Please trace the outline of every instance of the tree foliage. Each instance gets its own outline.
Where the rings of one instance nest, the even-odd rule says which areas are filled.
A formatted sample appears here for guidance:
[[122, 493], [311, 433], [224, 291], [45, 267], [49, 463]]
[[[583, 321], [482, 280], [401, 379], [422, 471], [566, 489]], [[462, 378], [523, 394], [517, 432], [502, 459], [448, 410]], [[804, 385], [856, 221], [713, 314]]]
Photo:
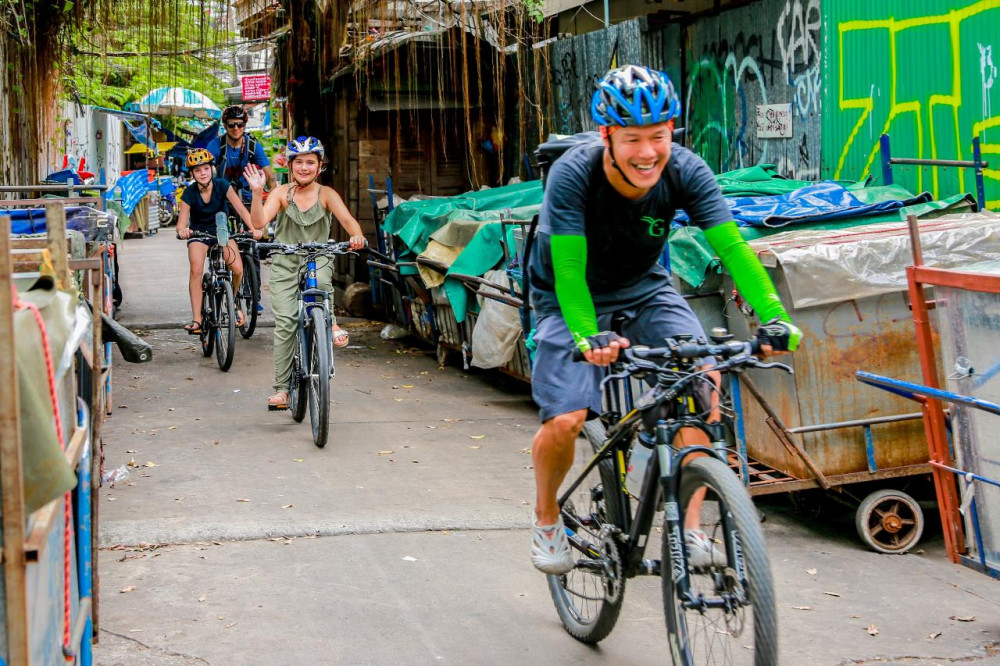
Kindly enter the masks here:
[[187, 0], [174, 3], [145, 3], [120, 16], [112, 15], [109, 25], [96, 21], [84, 21], [70, 28], [67, 43], [67, 61], [62, 71], [64, 94], [71, 98], [76, 95], [82, 103], [114, 108], [119, 108], [146, 95], [151, 90], [162, 87], [184, 87], [203, 93], [219, 105], [224, 106], [224, 88], [232, 85], [235, 35], [228, 30], [228, 6]]

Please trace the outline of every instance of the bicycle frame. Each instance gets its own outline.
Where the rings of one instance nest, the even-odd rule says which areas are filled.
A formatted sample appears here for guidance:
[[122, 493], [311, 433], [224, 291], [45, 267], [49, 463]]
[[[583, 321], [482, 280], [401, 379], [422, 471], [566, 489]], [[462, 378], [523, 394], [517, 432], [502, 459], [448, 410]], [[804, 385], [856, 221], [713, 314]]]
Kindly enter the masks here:
[[[663, 562], [642, 558], [655, 514], [662, 504], [664, 512], [663, 528], [669, 535], [672, 575], [679, 596], [687, 608], [725, 607], [732, 602], [722, 598], [711, 600], [693, 597], [683, 550], [684, 517], [680, 514], [679, 497], [682, 468], [687, 458], [694, 455], [709, 455], [726, 462], [724, 426], [720, 423], [707, 423], [699, 417], [685, 415], [657, 423], [656, 432], [656, 452], [646, 469], [636, 513], [632, 515], [631, 502], [624, 502], [623, 515], [625, 535], [622, 571], [626, 578], [642, 575], [660, 576]], [[604, 459], [612, 459], [614, 467], [615, 488], [609, 490], [627, 498], [625, 487], [625, 453], [637, 429], [641, 417], [639, 410], [633, 409], [612, 428], [607, 439], [559, 500], [561, 508], [591, 471]], [[576, 517], [563, 512], [570, 542], [575, 548], [596, 559], [584, 562], [583, 567], [603, 569], [603, 555], [599, 546], [580, 539], [577, 530], [581, 526]], [[746, 586], [746, 568], [736, 532], [728, 517], [724, 515], [722, 521], [724, 526], [727, 557], [741, 583]], [[697, 445], [676, 449], [670, 445], [684, 428], [697, 428], [708, 436], [713, 446]]]

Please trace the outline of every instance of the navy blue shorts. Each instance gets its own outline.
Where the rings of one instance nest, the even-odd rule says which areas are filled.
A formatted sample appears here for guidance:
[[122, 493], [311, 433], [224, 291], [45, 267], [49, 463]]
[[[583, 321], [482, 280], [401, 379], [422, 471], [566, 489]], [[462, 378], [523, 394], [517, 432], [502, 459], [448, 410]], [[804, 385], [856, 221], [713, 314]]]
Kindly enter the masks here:
[[[588, 418], [594, 418], [602, 412], [602, 395], [599, 384], [607, 369], [584, 362], [573, 362], [572, 357], [575, 344], [561, 314], [543, 316], [536, 323], [533, 339], [537, 346], [532, 367], [532, 396], [540, 410], [540, 421], [545, 422], [556, 416], [582, 409], [589, 409]], [[647, 301], [637, 306], [617, 311], [625, 320], [621, 332], [633, 345], [662, 346], [665, 338], [688, 334], [697, 338], [706, 337], [701, 324], [685, 300], [673, 288], [660, 291]], [[598, 330], [610, 330], [612, 313], [598, 316]], [[713, 361], [706, 359], [706, 365]]]

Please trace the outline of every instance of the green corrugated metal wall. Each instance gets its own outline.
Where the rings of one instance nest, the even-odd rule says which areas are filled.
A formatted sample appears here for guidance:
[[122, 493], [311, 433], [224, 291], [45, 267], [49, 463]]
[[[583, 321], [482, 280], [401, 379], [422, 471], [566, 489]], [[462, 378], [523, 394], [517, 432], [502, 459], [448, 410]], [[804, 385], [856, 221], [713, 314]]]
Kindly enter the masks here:
[[[1000, 210], [1000, 83], [998, 75], [1000, 38], [1000, 0], [822, 0], [823, 67], [822, 177], [858, 179], [867, 172], [880, 178], [879, 135], [884, 132], [890, 134], [893, 156], [971, 160], [971, 139], [980, 136], [986, 158], [994, 162], [986, 174], [987, 207]], [[962, 192], [976, 192], [971, 170], [896, 166], [893, 171], [896, 181], [916, 192], [926, 190], [939, 197]]]

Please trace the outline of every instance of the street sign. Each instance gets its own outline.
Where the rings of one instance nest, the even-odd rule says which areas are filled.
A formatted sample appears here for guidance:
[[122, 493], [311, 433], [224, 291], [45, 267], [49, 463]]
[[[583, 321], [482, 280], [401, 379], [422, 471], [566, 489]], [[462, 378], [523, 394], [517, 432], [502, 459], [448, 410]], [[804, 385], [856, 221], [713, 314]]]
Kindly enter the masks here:
[[270, 100], [270, 88], [271, 80], [269, 75], [250, 75], [241, 77], [242, 93], [243, 102], [256, 101]]

